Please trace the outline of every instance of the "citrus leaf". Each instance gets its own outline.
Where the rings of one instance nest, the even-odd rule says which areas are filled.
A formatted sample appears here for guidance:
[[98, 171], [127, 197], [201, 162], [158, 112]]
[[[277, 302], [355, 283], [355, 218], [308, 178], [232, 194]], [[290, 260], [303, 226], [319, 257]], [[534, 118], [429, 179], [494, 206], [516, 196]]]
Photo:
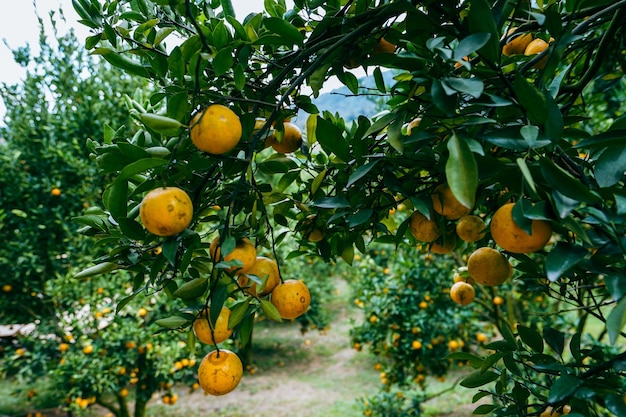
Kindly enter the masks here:
[[611, 345], [615, 345], [616, 340], [620, 335], [622, 329], [626, 323], [626, 297], [622, 297], [620, 301], [617, 304], [611, 311], [607, 318], [606, 325]]
[[546, 122], [548, 113], [548, 104], [545, 95], [538, 89], [534, 85], [529, 83], [523, 75], [518, 74], [515, 78], [513, 85], [514, 92], [517, 97], [519, 102], [524, 108], [529, 119], [533, 124], [542, 125]]
[[119, 175], [114, 181], [118, 182], [127, 180], [137, 174], [145, 172], [150, 170], [154, 168], [160, 167], [166, 165], [169, 161], [164, 159], [156, 158], [146, 158], [134, 162], [128, 165], [121, 171]]
[[467, 207], [473, 207], [475, 203], [475, 197], [478, 184], [478, 170], [476, 161], [472, 152], [466, 141], [462, 140], [455, 134], [448, 140], [447, 147], [450, 154], [445, 167], [447, 182], [453, 194], [461, 204]]
[[552, 282], [556, 282], [563, 274], [583, 260], [588, 251], [580, 246], [564, 242], [559, 242], [548, 254], [545, 266], [548, 279]]
[[549, 403], [557, 403], [565, 400], [569, 397], [583, 384], [582, 380], [572, 375], [567, 374], [563, 374], [555, 381], [550, 389], [548, 400]]
[[188, 324], [189, 320], [183, 317], [179, 316], [170, 316], [170, 317], [159, 319], [154, 322], [159, 326], [169, 329], [178, 329]]
[[579, 180], [575, 178], [570, 174], [561, 168], [557, 166], [550, 160], [544, 157], [539, 160], [541, 171], [546, 181], [556, 190], [562, 194], [576, 201], [583, 201], [589, 203], [598, 203], [602, 201], [599, 196], [593, 192]]
[[540, 333], [533, 329], [529, 327], [518, 325], [517, 328], [518, 333], [522, 342], [531, 348], [534, 352], [542, 353], [544, 347], [543, 343], [543, 339]]
[[499, 378], [499, 374], [492, 371], [483, 372], [479, 371], [475, 371], [463, 379], [460, 383], [461, 386], [468, 388], [476, 388], [487, 384], [494, 381]]
[[279, 322], [282, 322], [282, 319], [278, 311], [274, 305], [270, 302], [270, 301], [264, 299], [260, 300], [261, 307], [265, 315], [272, 320]]
[[461, 40], [457, 46], [454, 51], [453, 58], [458, 61], [471, 54], [475, 52], [487, 44], [491, 36], [490, 33], [483, 32], [481, 33], [476, 33], [472, 34]]
[[288, 45], [297, 45], [301, 47], [303, 46], [303, 37], [297, 28], [293, 25], [287, 21], [281, 18], [275, 17], [269, 17], [263, 20], [264, 26], [270, 31], [280, 36], [283, 41]]
[[469, 24], [469, 29], [472, 34], [479, 34], [484, 33], [490, 36], [487, 41], [478, 51], [481, 54], [486, 58], [494, 63], [499, 61], [500, 48], [499, 47], [499, 38], [494, 18], [492, 13], [491, 6], [486, 0], [472, 0], [468, 16]]
[[156, 114], [148, 113], [143, 113], [139, 115], [139, 117], [142, 123], [147, 127], [152, 130], [167, 136], [175, 136], [179, 134], [180, 130], [183, 126], [178, 120], [164, 116]]
[[122, 218], [127, 216], [128, 192], [128, 181], [120, 180], [112, 183], [108, 186], [103, 194], [103, 202], [105, 206], [115, 220]]
[[524, 177], [524, 178], [531, 189], [533, 193], [537, 193], [536, 185], [534, 181], [531, 173], [527, 165], [525, 160], [521, 158], [517, 158], [516, 162], [520, 169]]
[[360, 166], [351, 174], [349, 179], [345, 187], [348, 188], [352, 186], [355, 182], [362, 178], [366, 175], [377, 165], [380, 160], [376, 160], [371, 162], [370, 162]]
[[102, 274], [107, 273], [119, 268], [118, 264], [111, 262], [104, 262], [87, 268], [74, 275], [74, 278], [79, 279], [83, 279]]
[[200, 297], [205, 292], [208, 287], [208, 280], [205, 278], [196, 278], [185, 283], [178, 288], [173, 294], [176, 297], [183, 299], [192, 299]]

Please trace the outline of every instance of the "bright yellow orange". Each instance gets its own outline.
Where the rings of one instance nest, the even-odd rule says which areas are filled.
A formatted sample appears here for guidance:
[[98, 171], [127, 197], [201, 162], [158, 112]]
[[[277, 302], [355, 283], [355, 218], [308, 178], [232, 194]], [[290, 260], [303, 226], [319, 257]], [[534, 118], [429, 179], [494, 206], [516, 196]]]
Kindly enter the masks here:
[[[229, 262], [237, 259], [243, 265], [239, 266], [233, 266], [226, 271], [242, 274], [248, 273], [254, 265], [257, 255], [255, 245], [247, 238], [241, 238], [236, 243], [236, 245], [232, 252], [225, 256], [223, 260]], [[210, 244], [209, 253], [212, 259], [219, 261], [221, 256], [221, 252], [218, 246], [219, 242], [219, 237], [215, 237]]]
[[481, 217], [474, 215], [465, 215], [459, 218], [455, 227], [456, 232], [459, 238], [466, 242], [473, 243], [483, 238], [486, 234], [487, 227], [485, 222]]
[[451, 288], [449, 293], [452, 300], [457, 304], [464, 306], [470, 304], [474, 300], [475, 296], [475, 292], [474, 288], [470, 283], [462, 282], [456, 282]]
[[243, 373], [243, 364], [237, 355], [232, 351], [225, 349], [221, 349], [208, 353], [201, 361], [198, 370], [198, 382], [201, 388], [208, 394], [217, 396], [224, 395], [234, 390], [241, 380]]
[[308, 310], [311, 300], [311, 296], [308, 288], [304, 282], [300, 280], [290, 279], [276, 286], [272, 292], [270, 301], [276, 308], [283, 319], [294, 319], [302, 315]]
[[500, 296], [494, 296], [492, 301], [494, 305], [498, 305], [499, 306], [504, 304], [504, 298]]
[[93, 353], [94, 349], [93, 345], [89, 344], [85, 346], [84, 346], [82, 350], [84, 354], [89, 354]]
[[417, 340], [414, 340], [412, 343], [412, 347], [414, 350], [418, 350], [422, 348], [422, 344], [421, 341]]
[[223, 306], [213, 329], [211, 327], [209, 317], [210, 309], [203, 309], [193, 323], [193, 330], [200, 341], [206, 344], [217, 344], [222, 342], [229, 338], [233, 334], [233, 329], [228, 329], [228, 324], [231, 312], [229, 308], [225, 306]]
[[[538, 54], [542, 52], [548, 48], [549, 44], [542, 39], [536, 38], [530, 42], [527, 46], [524, 51], [524, 55], [529, 56]], [[535, 64], [534, 64], [532, 68], [541, 69], [545, 67], [547, 59], [547, 55], [545, 57]]]
[[148, 313], [146, 309], [142, 307], [142, 308], [139, 309], [137, 314], [138, 314], [139, 317], [145, 317], [147, 314]]
[[277, 153], [286, 154], [299, 150], [303, 142], [301, 130], [294, 124], [290, 122], [284, 122], [283, 125], [284, 129], [282, 141], [279, 141], [275, 132], [266, 138], [266, 146], [271, 146]]
[[2, 291], [7, 293], [12, 291], [13, 288], [12, 285], [8, 284], [4, 284], [2, 287]]
[[55, 187], [51, 191], [52, 196], [59, 196], [63, 193], [62, 192], [60, 189]]
[[[252, 268], [245, 274], [240, 274], [238, 281], [239, 285], [244, 288], [248, 287], [247, 292], [254, 296], [262, 297], [271, 293], [280, 282], [280, 278], [278, 265], [276, 261], [270, 258], [262, 256], [258, 256]], [[257, 291], [258, 284], [255, 282], [250, 280], [248, 276], [250, 274], [255, 275], [265, 283], [261, 287], [260, 285], [261, 291]]]
[[431, 197], [432, 199], [433, 207], [434, 211], [450, 220], [455, 220], [470, 213], [472, 207], [467, 207], [461, 204], [456, 198], [447, 184], [440, 184], [435, 188]]
[[60, 343], [59, 346], [59, 351], [64, 352], [68, 350], [70, 346], [68, 343]]
[[193, 215], [193, 205], [191, 200], [187, 193], [181, 189], [176, 187], [160, 187], [148, 192], [141, 202], [140, 209], [140, 218], [142, 223], [147, 230], [152, 233], [159, 236], [173, 236], [185, 230], [191, 222]]
[[205, 152], [216, 155], [220, 155], [228, 152], [235, 148], [241, 139], [242, 133], [242, 126], [239, 118], [232, 110], [225, 106], [218, 104], [214, 104], [209, 106], [203, 111], [196, 114], [192, 119], [190, 123], [190, 136], [192, 141], [197, 148]]
[[415, 118], [407, 125], [406, 133], [407, 135], [411, 135], [413, 129], [418, 127], [420, 124], [422, 119], [419, 117]]
[[411, 216], [409, 225], [412, 235], [418, 240], [424, 242], [432, 242], [438, 238], [441, 234], [439, 226], [433, 215], [430, 219], [429, 219], [419, 211], [415, 211]]
[[567, 405], [564, 405], [560, 412], [556, 410], [551, 406], [547, 406], [544, 411], [540, 414], [540, 417], [560, 417], [560, 416], [569, 414], [571, 411], [571, 406]]
[[511, 275], [512, 268], [507, 258], [500, 251], [487, 247], [481, 247], [473, 252], [469, 257], [467, 265], [469, 274], [476, 282], [488, 286], [495, 286], [500, 285], [506, 281]]
[[515, 203], [507, 203], [499, 208], [492, 217], [490, 224], [490, 232], [493, 239], [502, 249], [514, 253], [529, 253], [537, 251], [543, 248], [548, 242], [552, 234], [552, 227], [548, 221], [535, 219], [531, 220], [531, 235], [527, 234], [522, 228], [517, 225], [513, 219], [512, 212]]
[[[525, 33], [510, 40], [503, 46], [502, 51], [503, 55], [508, 56], [519, 54], [524, 54], [526, 49], [529, 44], [533, 40], [533, 36], [529, 33]], [[512, 27], [507, 33], [507, 39], [518, 29], [514, 27]]]
[[372, 54], [389, 54], [394, 53], [396, 49], [396, 45], [388, 41], [383, 37], [377, 43], [374, 47], [372, 51]]
[[476, 336], [476, 340], [480, 343], [484, 343], [488, 340], [488, 336], [484, 333], [477, 333]]

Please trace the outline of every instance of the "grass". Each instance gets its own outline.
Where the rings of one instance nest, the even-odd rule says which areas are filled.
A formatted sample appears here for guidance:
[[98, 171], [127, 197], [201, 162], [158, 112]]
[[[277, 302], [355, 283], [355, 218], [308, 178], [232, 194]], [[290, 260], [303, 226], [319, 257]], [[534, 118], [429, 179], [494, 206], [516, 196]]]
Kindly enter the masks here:
[[58, 387], [51, 385], [47, 379], [42, 378], [31, 384], [24, 383], [17, 378], [13, 377], [0, 381], [0, 415], [17, 415], [26, 413], [37, 410], [51, 410], [56, 409], [63, 399], [62, 393], [59, 392]]

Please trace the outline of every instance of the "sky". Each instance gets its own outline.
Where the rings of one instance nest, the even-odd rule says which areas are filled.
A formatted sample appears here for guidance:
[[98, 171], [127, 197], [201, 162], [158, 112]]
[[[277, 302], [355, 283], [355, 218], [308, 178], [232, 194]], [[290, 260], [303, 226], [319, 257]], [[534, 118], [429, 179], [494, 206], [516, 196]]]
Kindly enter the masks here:
[[[59, 22], [57, 26], [60, 32], [65, 33], [71, 27], [81, 42], [89, 35], [89, 28], [78, 23], [78, 17], [73, 8], [71, 0], [0, 0], [0, 4], [7, 6], [4, 13], [0, 13], [0, 83], [17, 84], [25, 77], [25, 69], [14, 62], [11, 50], [28, 45], [30, 45], [33, 56], [38, 53], [38, 40], [39, 28], [37, 16], [42, 17], [47, 33], [51, 34], [49, 14], [52, 10], [58, 17], [58, 11], [62, 10], [65, 17], [66, 23]], [[232, 0], [237, 18], [241, 20], [250, 13], [262, 10], [263, 6], [263, 0]], [[0, 99], [0, 120], [6, 111], [4, 105]]]

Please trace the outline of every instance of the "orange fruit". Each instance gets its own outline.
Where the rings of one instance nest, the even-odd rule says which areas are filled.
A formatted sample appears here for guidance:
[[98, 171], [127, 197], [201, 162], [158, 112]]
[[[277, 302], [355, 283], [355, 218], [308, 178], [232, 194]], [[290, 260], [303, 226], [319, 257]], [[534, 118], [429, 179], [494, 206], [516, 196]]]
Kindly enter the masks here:
[[561, 411], [562, 412], [560, 412], [556, 410], [551, 406], [547, 406], [545, 410], [540, 414], [540, 417], [559, 417], [562, 415], [566, 415], [570, 413], [571, 411], [571, 406], [567, 405], [564, 405]]
[[324, 236], [321, 230], [315, 228], [308, 233], [307, 238], [309, 241], [315, 243], [320, 241], [323, 240]]
[[411, 216], [409, 225], [411, 233], [417, 240], [424, 242], [432, 242], [440, 236], [441, 232], [439, 226], [432, 215], [430, 219], [418, 211], [415, 211]]
[[488, 286], [495, 286], [500, 285], [506, 281], [511, 275], [512, 269], [510, 262], [502, 253], [495, 249], [487, 247], [482, 247], [474, 251], [469, 257], [467, 265], [470, 277], [479, 283]]
[[51, 194], [54, 196], [60, 196], [62, 192], [59, 188], [54, 188], [51, 190]]
[[457, 240], [454, 234], [448, 233], [445, 238], [438, 239], [431, 244], [429, 249], [431, 253], [442, 254], [449, 254], [455, 249]]
[[124, 397], [128, 396], [129, 392], [128, 389], [124, 388], [122, 388], [119, 393], [120, 397], [124, 398]]
[[283, 319], [294, 319], [302, 315], [308, 310], [311, 300], [311, 296], [308, 288], [304, 282], [300, 280], [290, 279], [276, 286], [272, 292], [270, 301], [276, 308]]
[[13, 288], [12, 285], [8, 284], [4, 284], [2, 287], [2, 291], [7, 293], [12, 291]]
[[466, 266], [462, 266], [457, 269], [454, 273], [453, 277], [453, 281], [454, 283], [459, 282], [466, 282], [474, 286], [475, 282], [469, 275], [469, 273]]
[[482, 333], [477, 333], [476, 336], [476, 340], [480, 343], [484, 343], [488, 340], [488, 336], [486, 334]]
[[185, 230], [191, 222], [193, 215], [193, 205], [191, 200], [187, 193], [181, 189], [176, 187], [160, 187], [148, 192], [141, 202], [140, 209], [140, 218], [143, 225], [149, 232], [159, 236], [170, 236], [175, 235]]
[[463, 205], [458, 201], [447, 184], [440, 184], [435, 188], [431, 197], [432, 199], [433, 207], [434, 211], [450, 220], [455, 220], [471, 212], [471, 208]]
[[524, 230], [515, 223], [512, 215], [512, 211], [515, 203], [507, 203], [499, 208], [492, 217], [490, 224], [490, 232], [493, 239], [502, 249], [514, 253], [529, 253], [537, 251], [543, 248], [548, 242], [552, 234], [552, 227], [548, 221], [535, 219], [531, 220], [531, 235], [527, 234]]
[[[236, 246], [229, 254], [225, 256], [223, 260], [229, 262], [237, 259], [242, 265], [240, 266], [233, 266], [227, 269], [227, 271], [242, 274], [248, 273], [254, 265], [257, 256], [254, 244], [247, 238], [241, 238], [236, 242]], [[219, 261], [221, 256], [221, 252], [218, 246], [219, 242], [219, 236], [213, 239], [210, 245], [209, 254], [213, 260]]]
[[84, 354], [89, 354], [93, 353], [94, 349], [93, 345], [89, 344], [89, 345], [84, 346], [82, 350]]
[[229, 308], [225, 306], [223, 306], [213, 327], [209, 320], [210, 309], [203, 309], [193, 322], [193, 330], [200, 341], [206, 344], [217, 344], [222, 342], [229, 338], [233, 334], [233, 329], [228, 329], [228, 324], [231, 312]]
[[138, 316], [141, 317], [145, 317], [147, 314], [148, 313], [146, 309], [142, 307], [138, 311]]
[[504, 299], [500, 296], [495, 296], [492, 301], [494, 305], [503, 305], [504, 303]]
[[456, 303], [464, 306], [470, 304], [474, 300], [475, 296], [475, 292], [474, 288], [470, 283], [462, 282], [457, 282], [450, 288], [450, 292], [449, 294], [452, 300]]
[[[527, 47], [531, 42], [533, 38], [532, 34], [526, 33], [513, 38], [509, 41], [503, 46], [502, 51], [503, 55], [508, 56], [519, 54], [524, 54]], [[507, 39], [510, 38], [517, 29], [518, 28], [513, 27], [507, 31]]]
[[421, 341], [417, 340], [414, 340], [412, 343], [412, 347], [414, 350], [418, 350], [422, 348], [422, 344]]
[[62, 352], [64, 352], [68, 350], [69, 348], [69, 344], [67, 343], [60, 343], [59, 346], [59, 350]]
[[481, 217], [474, 215], [465, 215], [458, 219], [455, 229], [458, 237], [464, 241], [472, 243], [482, 239], [486, 234], [487, 225]]
[[383, 37], [377, 43], [374, 47], [372, 51], [372, 54], [389, 54], [394, 53], [396, 49], [396, 45], [395, 45], [388, 41]]
[[448, 344], [449, 349], [452, 350], [457, 350], [460, 346], [459, 342], [455, 340], [450, 340]]
[[197, 148], [205, 152], [216, 155], [220, 155], [229, 152], [238, 145], [242, 135], [242, 126], [239, 118], [232, 110], [225, 106], [218, 104], [212, 104], [203, 111], [197, 113], [192, 119], [190, 123], [190, 136], [192, 141]]
[[[531, 41], [526, 47], [524, 51], [524, 55], [529, 56], [538, 54], [542, 52], [548, 48], [549, 44], [542, 39], [538, 38]], [[533, 68], [540, 69], [544, 68], [547, 60], [547, 56], [546, 56], [540, 60], [540, 61], [533, 65]]]
[[266, 147], [271, 146], [277, 153], [286, 154], [299, 150], [303, 143], [301, 130], [294, 124], [290, 122], [284, 122], [283, 125], [284, 129], [281, 142], [279, 141], [275, 132], [266, 138]]
[[232, 351], [225, 349], [221, 349], [210, 352], [202, 359], [198, 368], [198, 382], [201, 388], [208, 394], [217, 396], [226, 394], [234, 390], [241, 380], [243, 373], [243, 365], [239, 357]]
[[[258, 256], [252, 268], [245, 274], [240, 275], [238, 282], [241, 287], [248, 287], [247, 292], [254, 296], [262, 297], [271, 293], [280, 282], [280, 277], [277, 261], [266, 257]], [[250, 280], [248, 276], [249, 274], [257, 276], [264, 284], [258, 287], [262, 290], [257, 291], [257, 283]]]

